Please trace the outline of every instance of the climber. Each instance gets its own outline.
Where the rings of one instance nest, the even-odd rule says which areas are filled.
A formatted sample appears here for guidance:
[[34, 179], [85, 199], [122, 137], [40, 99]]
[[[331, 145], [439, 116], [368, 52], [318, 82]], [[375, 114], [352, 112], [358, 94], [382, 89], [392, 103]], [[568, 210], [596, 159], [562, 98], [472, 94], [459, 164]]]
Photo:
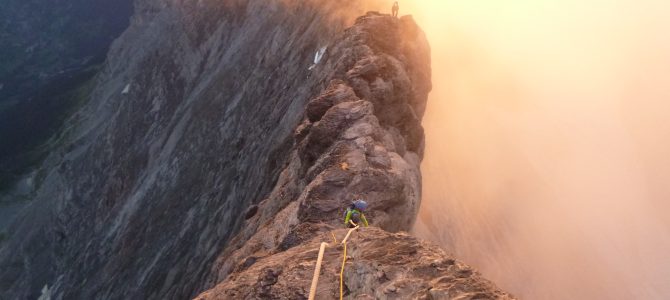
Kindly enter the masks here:
[[398, 1], [396, 1], [393, 3], [392, 10], [392, 16], [397, 17], [398, 17], [399, 6]]
[[345, 212], [345, 217], [344, 222], [346, 227], [354, 227], [354, 225], [350, 223], [350, 220], [356, 224], [362, 222], [363, 226], [367, 227], [369, 225], [367, 220], [363, 213], [363, 212], [368, 206], [367, 202], [360, 199], [356, 200], [349, 206]]

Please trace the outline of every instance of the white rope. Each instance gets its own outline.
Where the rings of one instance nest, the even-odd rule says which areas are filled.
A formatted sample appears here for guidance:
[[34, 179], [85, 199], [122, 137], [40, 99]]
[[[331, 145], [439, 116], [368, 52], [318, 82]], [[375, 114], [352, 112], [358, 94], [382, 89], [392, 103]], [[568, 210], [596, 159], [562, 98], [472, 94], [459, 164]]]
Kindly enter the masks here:
[[322, 242], [320, 246], [320, 248], [316, 265], [310, 290], [309, 299], [310, 300], [314, 300], [316, 293], [321, 266], [325, 249], [328, 243]]

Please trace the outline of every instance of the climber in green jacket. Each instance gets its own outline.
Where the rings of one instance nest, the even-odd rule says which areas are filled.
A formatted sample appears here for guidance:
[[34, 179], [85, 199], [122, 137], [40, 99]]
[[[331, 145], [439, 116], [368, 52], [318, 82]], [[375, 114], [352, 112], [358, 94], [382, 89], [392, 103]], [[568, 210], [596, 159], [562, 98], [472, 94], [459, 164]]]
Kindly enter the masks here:
[[355, 201], [349, 206], [345, 212], [345, 217], [344, 222], [346, 227], [351, 228], [355, 226], [349, 222], [351, 221], [360, 225], [362, 221], [362, 225], [366, 227], [369, 226], [368, 222], [366, 218], [362, 212], [368, 207], [368, 203], [360, 199]]

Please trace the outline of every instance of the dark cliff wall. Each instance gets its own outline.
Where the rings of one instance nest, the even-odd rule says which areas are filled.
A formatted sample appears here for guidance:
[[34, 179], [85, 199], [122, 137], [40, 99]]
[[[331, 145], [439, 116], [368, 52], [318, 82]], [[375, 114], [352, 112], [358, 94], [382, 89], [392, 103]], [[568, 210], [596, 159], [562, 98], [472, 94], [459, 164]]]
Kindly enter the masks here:
[[0, 142], [0, 199], [17, 181], [38, 164], [51, 148], [48, 139], [55, 134], [68, 116], [81, 105], [90, 86], [86, 84], [95, 74], [98, 67], [104, 60], [110, 45], [127, 27], [133, 8], [132, 0], [109, 1], [105, 0], [73, 0], [65, 1], [43, 0], [5, 0], [0, 7]]
[[50, 1], [40, 0], [4, 0], [0, 12], [0, 81], [4, 86], [0, 91], [0, 101], [17, 94], [28, 94], [20, 90], [33, 88], [59, 73], [83, 65], [92, 60], [100, 62], [104, 58], [110, 44], [128, 25], [128, 20], [132, 14], [133, 0], [110, 1], [100, 0], [54, 0]]
[[325, 74], [316, 74], [309, 71], [316, 50], [343, 29], [347, 7], [331, 1], [306, 1], [295, 7], [284, 1], [138, 1], [131, 26], [114, 44], [102, 73], [97, 79], [91, 102], [75, 116], [79, 123], [77, 131], [71, 134], [71, 142], [47, 158], [44, 181], [31, 205], [8, 230], [9, 237], [0, 250], [0, 296], [10, 299], [35, 298], [46, 283], [51, 287], [54, 295], [67, 299], [182, 299], [194, 294], [215, 259], [232, 234], [239, 229], [244, 209], [265, 197], [276, 180], [291, 147], [293, 130], [301, 120], [305, 104], [312, 94], [326, 85]]

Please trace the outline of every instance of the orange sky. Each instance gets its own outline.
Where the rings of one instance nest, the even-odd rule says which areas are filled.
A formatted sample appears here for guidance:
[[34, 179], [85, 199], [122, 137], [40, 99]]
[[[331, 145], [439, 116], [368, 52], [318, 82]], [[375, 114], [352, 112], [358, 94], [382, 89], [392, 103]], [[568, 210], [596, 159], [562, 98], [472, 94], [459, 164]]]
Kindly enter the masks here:
[[657, 0], [582, 1], [572, 0], [436, 0], [432, 1], [400, 1], [401, 14], [411, 13], [427, 33], [433, 50], [434, 88], [424, 121], [427, 132], [426, 156], [423, 164], [424, 192], [421, 219], [416, 228], [418, 234], [439, 242], [516, 294], [531, 299], [631, 299], [665, 299], [670, 297], [670, 203], [670, 69], [670, 17], [670, 2]]

